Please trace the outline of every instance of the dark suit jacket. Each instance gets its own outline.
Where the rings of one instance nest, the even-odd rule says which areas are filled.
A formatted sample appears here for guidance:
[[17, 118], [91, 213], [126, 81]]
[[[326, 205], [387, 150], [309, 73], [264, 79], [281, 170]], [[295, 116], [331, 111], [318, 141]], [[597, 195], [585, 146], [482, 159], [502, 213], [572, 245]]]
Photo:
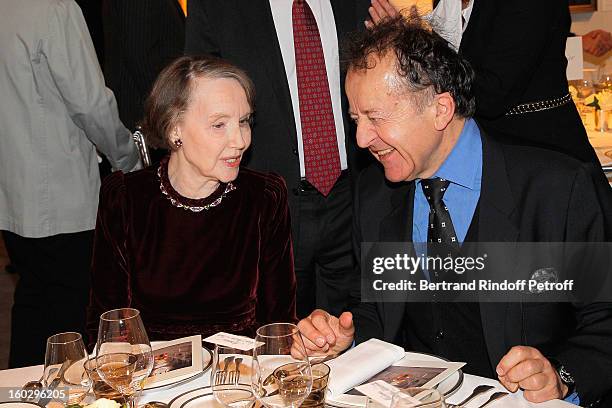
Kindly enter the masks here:
[[510, 143], [535, 145], [563, 152], [582, 161], [588, 161], [599, 164], [573, 102], [555, 109], [525, 114], [504, 116], [509, 109], [519, 104], [556, 98], [567, 94], [565, 43], [570, 30], [571, 20], [567, 0], [474, 0], [473, 10], [466, 30], [462, 38], [459, 52], [471, 63], [476, 72], [475, 91], [477, 106], [476, 116], [483, 128], [493, 136]]
[[[296, 129], [290, 94], [279, 44], [270, 7], [269, 0], [191, 0], [188, 4], [188, 15], [186, 31], [186, 54], [213, 54], [228, 60], [246, 70], [256, 86], [255, 121], [252, 136], [252, 143], [246, 158], [246, 166], [265, 171], [274, 171], [285, 178], [289, 190], [292, 224], [299, 224], [299, 211], [295, 197], [300, 179]], [[331, 0], [340, 48], [348, 33], [363, 29], [369, 3], [367, 0]], [[349, 170], [360, 167], [359, 156], [354, 135], [354, 127], [347, 117], [347, 100], [342, 91], [342, 102]], [[341, 73], [341, 86], [343, 91], [345, 74]]]
[[173, 60], [183, 54], [185, 26], [185, 18], [177, 0], [103, 0], [103, 19], [105, 39], [105, 52], [104, 73], [108, 88], [112, 89], [117, 99], [120, 118], [127, 127], [134, 130], [136, 124], [142, 119], [144, 101], [160, 71]]
[[[479, 242], [578, 242], [603, 241], [602, 211], [595, 197], [593, 183], [588, 173], [588, 163], [582, 163], [558, 153], [537, 148], [505, 145], [483, 136], [483, 168], [477, 234]], [[582, 404], [591, 402], [602, 395], [611, 383], [609, 374], [612, 370], [612, 304], [596, 303], [578, 306], [567, 303], [480, 303], [481, 319], [491, 367], [495, 367], [505, 353], [514, 345], [529, 345], [549, 353], [563, 363], [574, 374]], [[358, 180], [354, 208], [354, 247], [360, 260], [360, 242], [410, 242], [412, 238], [412, 219], [414, 188], [414, 182], [393, 184], [386, 181], [382, 169], [376, 164], [362, 172]], [[401, 338], [403, 327], [404, 303], [358, 303], [353, 310], [358, 343], [373, 337], [393, 342]], [[355, 299], [359, 298], [360, 289], [356, 286], [352, 292]], [[360, 277], [355, 275], [353, 282], [359, 283]]]

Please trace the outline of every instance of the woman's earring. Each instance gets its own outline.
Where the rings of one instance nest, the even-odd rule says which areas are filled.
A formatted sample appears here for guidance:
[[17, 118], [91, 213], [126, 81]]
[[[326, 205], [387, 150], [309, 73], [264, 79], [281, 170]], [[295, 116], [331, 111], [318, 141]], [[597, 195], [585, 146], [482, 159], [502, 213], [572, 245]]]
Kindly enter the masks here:
[[176, 148], [180, 148], [183, 144], [181, 140], [182, 139], [175, 139], [173, 142], [173, 143]]

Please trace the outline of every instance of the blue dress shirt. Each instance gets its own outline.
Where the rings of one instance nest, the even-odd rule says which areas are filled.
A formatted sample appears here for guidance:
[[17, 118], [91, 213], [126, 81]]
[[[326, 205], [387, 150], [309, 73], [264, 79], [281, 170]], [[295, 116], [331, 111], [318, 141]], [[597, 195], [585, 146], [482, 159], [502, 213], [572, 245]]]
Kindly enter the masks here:
[[[460, 243], [464, 241], [471, 222], [480, 196], [482, 173], [482, 143], [479, 129], [475, 121], [471, 118], [466, 120], [462, 131], [455, 146], [447, 158], [432, 178], [439, 177], [451, 181], [444, 195], [443, 200], [449, 211], [457, 237]], [[427, 243], [428, 224], [430, 207], [423, 192], [420, 179], [416, 179], [413, 216], [413, 232], [412, 237], [414, 243]]]
[[[443, 200], [449, 211], [459, 243], [464, 241], [470, 226], [480, 196], [482, 176], [482, 142], [479, 128], [473, 119], [467, 119], [457, 142], [450, 154], [432, 178], [439, 177], [451, 181], [444, 195]], [[430, 207], [423, 192], [420, 179], [416, 179], [413, 218], [413, 240], [419, 252], [426, 246], [418, 244], [427, 242], [428, 223]], [[565, 399], [565, 401], [578, 405], [580, 400], [578, 394], [574, 392]]]

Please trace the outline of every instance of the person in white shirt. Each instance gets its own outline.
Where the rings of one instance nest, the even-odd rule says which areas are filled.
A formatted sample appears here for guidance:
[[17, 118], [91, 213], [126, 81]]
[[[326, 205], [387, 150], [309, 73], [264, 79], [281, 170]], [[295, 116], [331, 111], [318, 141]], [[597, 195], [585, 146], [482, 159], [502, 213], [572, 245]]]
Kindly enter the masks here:
[[54, 333], [83, 330], [89, 293], [89, 269], [100, 185], [97, 150], [105, 154], [114, 168], [128, 171], [139, 166], [139, 158], [130, 133], [119, 120], [114, 94], [106, 87], [81, 10], [73, 0], [0, 0], [3, 12], [0, 16], [0, 93], [2, 97], [0, 117], [0, 228], [13, 266], [20, 276], [16, 289], [12, 316], [10, 366], [15, 367], [43, 363], [47, 338]]

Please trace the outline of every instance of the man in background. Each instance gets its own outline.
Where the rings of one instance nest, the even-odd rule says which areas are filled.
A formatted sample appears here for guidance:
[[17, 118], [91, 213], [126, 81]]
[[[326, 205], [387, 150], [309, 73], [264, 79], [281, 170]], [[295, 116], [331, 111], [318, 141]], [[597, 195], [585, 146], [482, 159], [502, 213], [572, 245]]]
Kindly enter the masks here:
[[[184, 0], [158, 0], [154, 1], [144, 0], [102, 0], [102, 14], [105, 48], [104, 73], [108, 86], [115, 94], [118, 102], [120, 118], [127, 127], [133, 131], [142, 119], [144, 102], [155, 80], [163, 68], [176, 58], [183, 55], [185, 30]], [[151, 149], [152, 161], [157, 162], [167, 151]]]

